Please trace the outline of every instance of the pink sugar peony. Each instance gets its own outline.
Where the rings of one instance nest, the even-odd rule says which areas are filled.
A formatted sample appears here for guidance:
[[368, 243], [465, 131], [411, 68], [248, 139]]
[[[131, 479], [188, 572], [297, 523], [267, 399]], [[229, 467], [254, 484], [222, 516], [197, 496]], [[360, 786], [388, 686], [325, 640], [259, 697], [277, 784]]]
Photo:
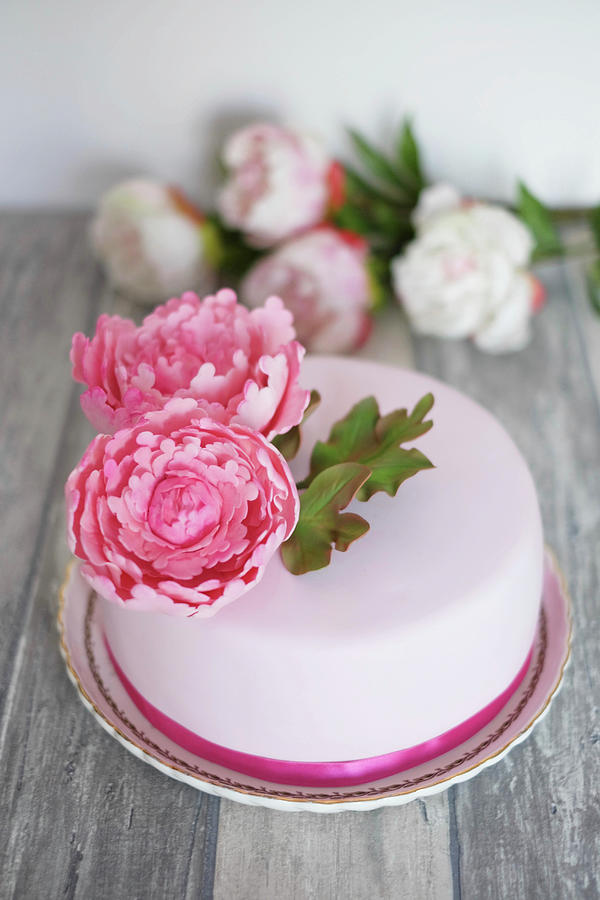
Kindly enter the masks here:
[[74, 379], [88, 386], [81, 398], [82, 409], [97, 430], [108, 433], [132, 424], [147, 411], [163, 407], [171, 397], [192, 397], [212, 419], [227, 424], [242, 424], [261, 432], [268, 438], [287, 431], [301, 420], [310, 395], [297, 384], [304, 349], [295, 339], [292, 317], [279, 298], [270, 297], [263, 306], [250, 312], [237, 303], [233, 291], [225, 289], [202, 300], [189, 292], [158, 307], [138, 327], [130, 320], [102, 315], [98, 322], [95, 336], [90, 340], [81, 333], [74, 334], [71, 352]]
[[131, 428], [118, 431], [115, 436], [97, 435], [66, 484], [69, 546], [74, 554], [84, 561], [82, 574], [99, 595], [133, 609], [165, 612], [176, 615], [210, 615], [251, 588], [261, 579], [266, 563], [295, 527], [299, 509], [298, 491], [284, 458], [263, 436], [241, 425], [226, 426], [207, 419], [192, 398], [177, 398], [148, 415]]
[[337, 170], [322, 148], [312, 137], [266, 123], [255, 123], [234, 133], [226, 142], [223, 152], [223, 160], [228, 170], [228, 178], [218, 198], [219, 211], [227, 225], [242, 231], [254, 246], [268, 247], [320, 222], [327, 209], [331, 191], [331, 177]]
[[354, 349], [367, 339], [370, 329], [369, 309], [372, 302], [372, 291], [367, 266], [367, 245], [359, 236], [328, 226], [319, 226], [283, 245], [256, 263], [244, 278], [240, 290], [241, 298], [252, 307], [259, 306], [271, 293], [277, 293], [292, 313], [299, 338], [310, 350], [318, 352], [342, 352]]

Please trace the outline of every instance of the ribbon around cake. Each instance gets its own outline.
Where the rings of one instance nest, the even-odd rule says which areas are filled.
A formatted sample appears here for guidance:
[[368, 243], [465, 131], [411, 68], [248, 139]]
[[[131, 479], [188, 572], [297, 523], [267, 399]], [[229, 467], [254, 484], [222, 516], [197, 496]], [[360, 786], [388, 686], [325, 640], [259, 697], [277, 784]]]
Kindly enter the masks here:
[[397, 775], [456, 749], [491, 722], [515, 693], [523, 681], [530, 665], [533, 646], [515, 677], [504, 691], [476, 713], [452, 728], [419, 744], [380, 755], [360, 759], [337, 761], [296, 761], [276, 759], [250, 754], [225, 747], [205, 739], [164, 713], [146, 699], [131, 682], [118, 663], [106, 637], [105, 645], [114, 669], [127, 693], [137, 708], [156, 729], [179, 746], [198, 757], [246, 776], [278, 784], [305, 787], [342, 787], [358, 785]]

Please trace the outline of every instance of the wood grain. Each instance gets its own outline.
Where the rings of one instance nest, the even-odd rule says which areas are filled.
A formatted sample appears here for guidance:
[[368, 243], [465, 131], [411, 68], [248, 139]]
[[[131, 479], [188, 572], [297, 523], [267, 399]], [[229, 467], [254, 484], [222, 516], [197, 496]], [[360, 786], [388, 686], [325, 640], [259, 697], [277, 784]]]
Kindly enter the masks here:
[[221, 801], [221, 817], [218, 840], [215, 885], [215, 899], [247, 898], [303, 900], [335, 900], [339, 898], [397, 898], [403, 900], [452, 897], [452, 872], [449, 848], [447, 795], [439, 795], [425, 801], [418, 801], [402, 807], [378, 810], [370, 813], [348, 812], [329, 815], [278, 812], [260, 808], [245, 809], [229, 801]]
[[440, 796], [394, 809], [326, 816], [279, 813], [216, 800], [170, 780], [131, 756], [97, 726], [78, 700], [64, 672], [54, 628], [55, 598], [68, 555], [64, 541], [62, 484], [91, 435], [70, 382], [67, 352], [73, 330], [90, 330], [100, 310], [141, 316], [143, 312], [107, 291], [86, 247], [87, 218], [80, 214], [45, 213], [0, 215], [0, 612], [0, 762], [2, 769], [0, 832], [0, 898], [218, 898], [222, 900], [261, 898], [543, 898], [599, 897], [600, 819], [597, 788], [600, 781], [600, 601], [598, 559], [600, 538], [600, 324], [586, 307], [580, 270], [557, 267], [546, 271], [550, 303], [535, 324], [535, 340], [525, 352], [509, 357], [486, 357], [467, 344], [409, 339], [401, 318], [388, 311], [362, 355], [408, 365], [414, 353], [417, 367], [452, 383], [489, 407], [505, 423], [529, 461], [538, 486], [548, 540], [555, 547], [572, 589], [576, 613], [575, 651], [562, 695], [532, 737], [497, 766]]
[[3, 627], [0, 632], [3, 711], [0, 726], [0, 759], [3, 773], [0, 827], [0, 897], [26, 898], [87, 898], [211, 897], [219, 801], [166, 779], [129, 755], [95, 724], [76, 697], [59, 655], [55, 624], [56, 596], [68, 558], [64, 535], [63, 484], [92, 434], [78, 407], [78, 391], [69, 380], [68, 349], [73, 331], [80, 327], [90, 330], [99, 310], [128, 312], [127, 303], [102, 290], [102, 282], [89, 255], [85, 231], [87, 216], [6, 216], [1, 222], [0, 255], [3, 259], [0, 301], [2, 315], [0, 362], [3, 390], [0, 399], [2, 516], [0, 520]]
[[585, 267], [573, 260], [564, 265], [564, 270], [567, 287], [574, 307], [574, 326], [582, 344], [584, 360], [587, 364], [595, 388], [596, 396], [600, 397], [600, 316], [593, 310], [588, 296], [585, 277]]

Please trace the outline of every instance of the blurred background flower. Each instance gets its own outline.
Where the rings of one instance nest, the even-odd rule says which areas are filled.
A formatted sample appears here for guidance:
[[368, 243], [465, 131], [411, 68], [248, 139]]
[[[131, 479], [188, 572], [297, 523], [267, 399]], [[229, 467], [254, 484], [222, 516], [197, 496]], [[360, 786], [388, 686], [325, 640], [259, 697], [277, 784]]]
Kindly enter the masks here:
[[240, 289], [241, 299], [252, 307], [261, 305], [270, 294], [278, 295], [293, 315], [298, 339], [310, 350], [320, 352], [341, 352], [354, 350], [366, 339], [370, 330], [370, 310], [374, 296], [368, 270], [368, 244], [357, 235], [327, 226], [320, 226], [284, 244], [257, 262], [242, 281]]
[[412, 327], [419, 333], [449, 338], [472, 337], [480, 349], [492, 352], [506, 352], [522, 349], [530, 339], [530, 316], [540, 304], [540, 288], [528, 270], [535, 243], [531, 232], [517, 217], [501, 207], [483, 203], [462, 200], [458, 192], [449, 185], [436, 185], [423, 191], [413, 217], [418, 235], [392, 263], [392, 273], [395, 292], [405, 309]]
[[226, 181], [218, 196], [217, 205], [225, 224], [241, 231], [252, 245], [259, 247], [269, 247], [321, 221], [327, 209], [330, 190], [329, 171], [333, 163], [319, 142], [309, 135], [285, 129], [273, 124], [258, 122], [236, 132], [227, 139], [222, 152], [222, 159], [227, 171]]
[[92, 227], [92, 240], [97, 256], [104, 265], [109, 279], [113, 286], [143, 302], [154, 304], [187, 290], [195, 290], [200, 294], [209, 292], [215, 284], [215, 266], [218, 261], [218, 248], [215, 244], [214, 229], [201, 212], [177, 189], [152, 179], [138, 178], [117, 184], [102, 197]]
[[[567, 252], [555, 225], [561, 211], [551, 211], [521, 182], [512, 208], [465, 197], [450, 183], [429, 184], [411, 121], [407, 117], [401, 122], [391, 149], [383, 151], [356, 130], [348, 130], [354, 160], [339, 162], [312, 136], [262, 120], [236, 130], [226, 138], [219, 154], [224, 164], [224, 181], [215, 198], [216, 208], [201, 212], [180, 190], [156, 180], [140, 178], [120, 183], [102, 197], [92, 229], [94, 246], [113, 286], [142, 302], [154, 304], [190, 289], [204, 294], [218, 286], [238, 285], [242, 301], [253, 308], [271, 296], [280, 295], [294, 317], [299, 339], [313, 352], [346, 353], [354, 351], [369, 336], [373, 314], [395, 297], [404, 308], [410, 328], [420, 334], [456, 339], [469, 338], [485, 352], [504, 353], [524, 349], [531, 337], [531, 316], [543, 306], [544, 289], [529, 269], [533, 263], [562, 256]], [[595, 260], [600, 242], [598, 209], [588, 210], [590, 236], [577, 251]], [[588, 270], [590, 295], [599, 309], [600, 278], [595, 261]]]

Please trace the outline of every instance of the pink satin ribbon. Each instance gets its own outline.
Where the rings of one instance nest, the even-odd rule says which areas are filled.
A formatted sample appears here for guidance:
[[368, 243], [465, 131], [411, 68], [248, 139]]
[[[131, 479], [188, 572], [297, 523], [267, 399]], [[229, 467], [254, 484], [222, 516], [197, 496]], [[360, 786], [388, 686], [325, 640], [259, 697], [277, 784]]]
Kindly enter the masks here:
[[358, 785], [401, 773], [454, 749], [482, 729], [495, 717], [521, 684], [529, 666], [533, 649], [529, 653], [523, 665], [511, 683], [497, 698], [463, 722], [440, 735], [414, 746], [374, 757], [352, 760], [328, 762], [305, 762], [281, 760], [258, 756], [230, 749], [207, 740], [183, 726], [162, 712], [141, 695], [125, 674], [116, 660], [105, 637], [107, 651], [117, 674], [130, 698], [151, 724], [172, 741], [196, 756], [239, 773], [259, 779], [284, 785], [315, 787], [337, 787]]

